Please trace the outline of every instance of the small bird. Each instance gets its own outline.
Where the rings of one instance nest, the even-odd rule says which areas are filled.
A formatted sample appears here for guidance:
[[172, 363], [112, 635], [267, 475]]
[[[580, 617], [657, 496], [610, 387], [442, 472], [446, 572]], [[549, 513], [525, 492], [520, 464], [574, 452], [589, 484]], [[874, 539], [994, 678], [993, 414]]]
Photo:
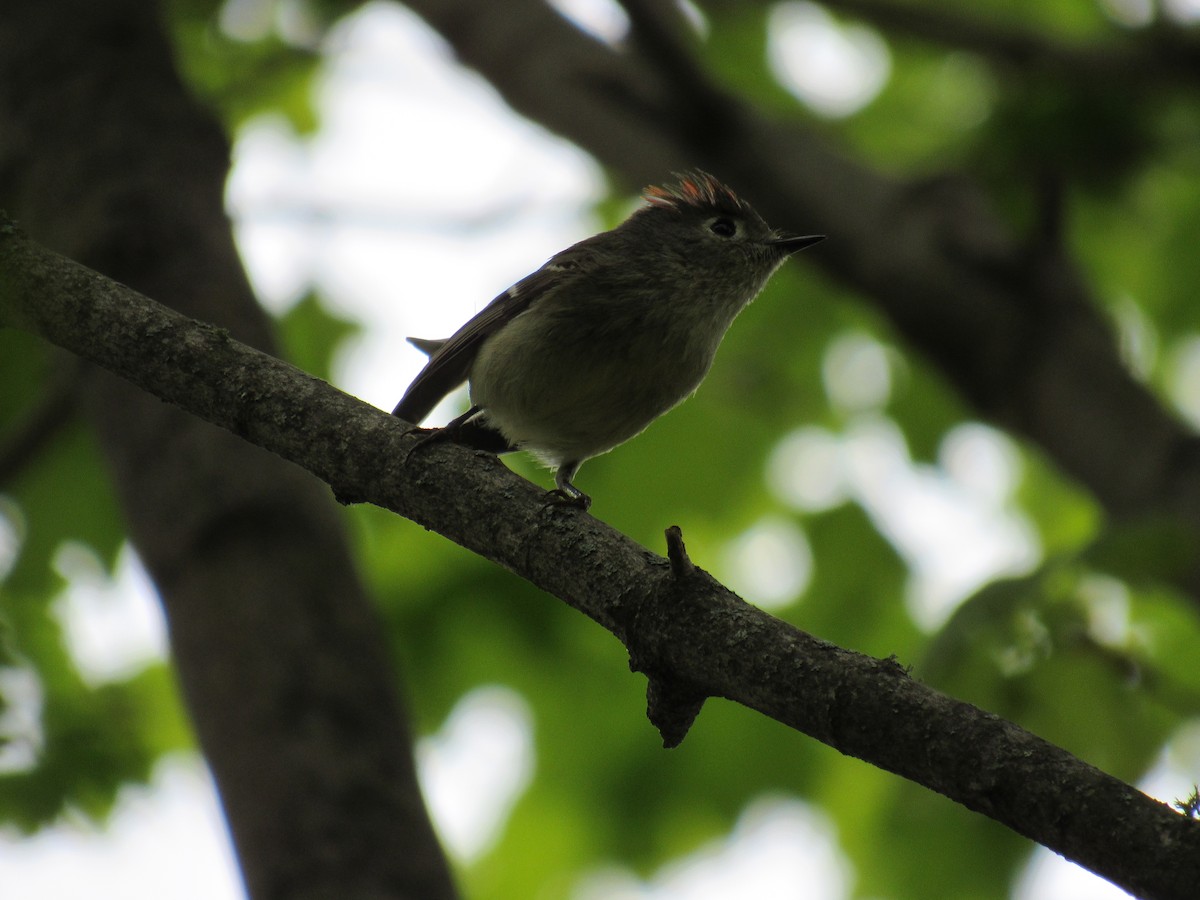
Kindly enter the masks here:
[[709, 369], [719, 344], [737, 314], [751, 302], [788, 256], [823, 239], [824, 235], [786, 236], [771, 229], [749, 205], [710, 174], [697, 170], [680, 176], [677, 185], [647, 187], [643, 194], [646, 204], [613, 230], [592, 236], [562, 251], [505, 291], [446, 340], [408, 339], [430, 357], [392, 413], [418, 425], [446, 395], [468, 380], [472, 407], [426, 439], [444, 438], [495, 453], [526, 449], [554, 470], [557, 500], [588, 509], [592, 500], [572, 483], [583, 462], [612, 449], [643, 431], [651, 422], [694, 393]]

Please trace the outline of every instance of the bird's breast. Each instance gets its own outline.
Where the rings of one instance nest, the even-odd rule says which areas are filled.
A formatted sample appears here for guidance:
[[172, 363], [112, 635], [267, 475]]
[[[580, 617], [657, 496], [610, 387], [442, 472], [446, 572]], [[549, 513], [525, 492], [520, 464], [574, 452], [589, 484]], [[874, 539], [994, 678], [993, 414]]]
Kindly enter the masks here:
[[470, 373], [471, 401], [484, 409], [490, 421], [513, 443], [539, 450], [552, 461], [585, 458], [603, 453], [632, 437], [695, 390], [710, 367], [720, 335], [714, 340], [673, 325], [655, 328], [648, 323], [624, 323], [624, 329], [605, 319], [585, 318], [568, 328], [561, 320], [527, 313], [515, 319], [483, 345]]

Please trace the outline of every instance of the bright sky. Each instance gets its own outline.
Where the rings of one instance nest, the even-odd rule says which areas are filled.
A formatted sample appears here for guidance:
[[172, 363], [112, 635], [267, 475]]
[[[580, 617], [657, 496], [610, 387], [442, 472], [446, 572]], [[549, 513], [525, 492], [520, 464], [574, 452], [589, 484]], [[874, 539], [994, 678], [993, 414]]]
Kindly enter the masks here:
[[[340, 387], [389, 409], [424, 359], [404, 342], [405, 335], [445, 336], [502, 290], [558, 250], [596, 230], [585, 210], [603, 191], [599, 170], [585, 154], [513, 115], [483, 81], [457, 68], [438, 39], [416, 18], [399, 7], [369, 4], [333, 35], [320, 90], [322, 131], [310, 140], [297, 139], [281, 121], [257, 121], [240, 136], [228, 195], [248, 269], [266, 304], [282, 311], [315, 281], [336, 310], [366, 326], [335, 366]], [[940, 467], [914, 466], [895, 427], [879, 414], [892, 386], [887, 349], [868, 335], [848, 333], [831, 347], [825, 366], [826, 391], [855, 422], [843, 435], [802, 427], [781, 442], [765, 476], [782, 503], [817, 510], [851, 498], [861, 503], [914, 568], [909, 604], [918, 623], [935, 628], [972, 589], [998, 574], [1029, 570], [1041, 555], [1032, 531], [1011, 506], [1016, 456], [1004, 437], [983, 426], [963, 426], [945, 441]], [[88, 895], [140, 900], [239, 900], [243, 896], [207, 772], [196, 758], [165, 760], [150, 789], [127, 789], [107, 830], [67, 822], [32, 839], [0, 835], [0, 884], [10, 900], [71, 900]], [[621, 869], [585, 876], [573, 900], [702, 900], [739, 896], [766, 900], [797, 896], [795, 885], [804, 883], [806, 900], [838, 900], [848, 895], [849, 876], [824, 816], [793, 798], [752, 798], [730, 838], [664, 869], [647, 885]], [[537, 767], [528, 706], [510, 689], [488, 686], [465, 696], [443, 727], [417, 750], [423, 783], [444, 840], [461, 859], [484, 851]], [[57, 561], [73, 585], [57, 605], [84, 675], [96, 681], [118, 677], [166, 653], [163, 624], [152, 592], [134, 555], [127, 552], [111, 582], [86, 550], [69, 546]], [[824, 116], [846, 115], [873, 97], [891, 72], [885, 45], [865, 28], [842, 29], [817, 7], [799, 2], [781, 6], [773, 19], [772, 58], [780, 79]], [[797, 595], [811, 574], [806, 535], [789, 517], [767, 518], [730, 542], [718, 572], [752, 601], [769, 608]], [[1019, 892], [1020, 900], [1102, 900], [1126, 895], [1047, 852], [1038, 853]], [[229, 2], [228, 27], [252, 35], [264, 28], [303, 30], [304, 22], [269, 14], [258, 0]], [[604, 0], [560, 0], [559, 7], [587, 20], [597, 34], [619, 34], [624, 21]], [[1179, 765], [1166, 756], [1147, 785], [1168, 800], [1191, 790]], [[0, 566], [8, 551], [0, 529]]]

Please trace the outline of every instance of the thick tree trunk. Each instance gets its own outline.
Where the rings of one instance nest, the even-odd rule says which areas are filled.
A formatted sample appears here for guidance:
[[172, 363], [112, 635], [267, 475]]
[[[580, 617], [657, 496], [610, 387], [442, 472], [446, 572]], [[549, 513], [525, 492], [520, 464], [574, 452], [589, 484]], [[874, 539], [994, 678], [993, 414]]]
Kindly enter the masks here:
[[[335, 505], [324, 486], [294, 467], [99, 370], [88, 378], [84, 406], [109, 461], [132, 538], [160, 593], [169, 624], [172, 650], [199, 740], [215, 775], [250, 893], [255, 897], [449, 898], [456, 894], [417, 787], [409, 732], [379, 623], [355, 572]], [[0, 3], [0, 198], [30, 234], [109, 275], [265, 350], [273, 346], [270, 330], [241, 269], [222, 204], [229, 149], [219, 126], [183, 89], [153, 4], [137, 0], [27, 2]]]

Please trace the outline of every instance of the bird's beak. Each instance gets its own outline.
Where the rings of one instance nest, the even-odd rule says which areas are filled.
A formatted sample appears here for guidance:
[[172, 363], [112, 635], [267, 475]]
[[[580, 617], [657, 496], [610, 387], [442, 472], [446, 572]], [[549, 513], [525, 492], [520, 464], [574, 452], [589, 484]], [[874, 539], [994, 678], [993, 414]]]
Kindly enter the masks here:
[[776, 238], [768, 242], [770, 246], [776, 248], [784, 255], [789, 255], [819, 242], [825, 239], [826, 235], [809, 235], [807, 236], [792, 236]]

